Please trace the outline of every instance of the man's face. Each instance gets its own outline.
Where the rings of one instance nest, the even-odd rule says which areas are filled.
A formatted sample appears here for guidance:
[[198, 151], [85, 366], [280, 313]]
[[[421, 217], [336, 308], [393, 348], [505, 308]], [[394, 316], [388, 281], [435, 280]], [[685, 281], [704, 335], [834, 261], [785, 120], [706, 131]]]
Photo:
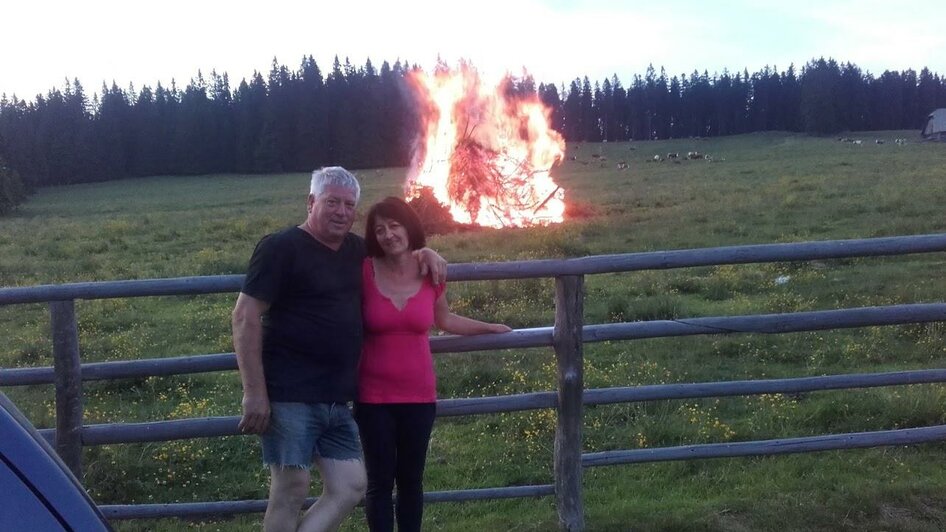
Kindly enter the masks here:
[[335, 243], [343, 241], [353, 224], [355, 218], [356, 196], [354, 191], [344, 187], [329, 184], [318, 197], [309, 194], [308, 203], [308, 214], [307, 223], [318, 239], [328, 243]]

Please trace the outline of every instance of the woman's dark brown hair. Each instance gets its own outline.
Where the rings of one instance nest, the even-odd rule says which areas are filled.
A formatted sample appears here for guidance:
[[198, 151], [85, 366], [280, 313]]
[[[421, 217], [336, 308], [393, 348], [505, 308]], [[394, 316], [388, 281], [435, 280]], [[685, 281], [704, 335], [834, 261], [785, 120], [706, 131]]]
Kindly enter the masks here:
[[401, 199], [396, 197], [387, 197], [371, 207], [368, 213], [365, 229], [365, 240], [367, 255], [374, 257], [382, 257], [384, 253], [375, 234], [375, 227], [378, 218], [393, 219], [405, 227], [408, 237], [408, 246], [412, 251], [426, 247], [426, 239], [420, 219], [411, 206]]

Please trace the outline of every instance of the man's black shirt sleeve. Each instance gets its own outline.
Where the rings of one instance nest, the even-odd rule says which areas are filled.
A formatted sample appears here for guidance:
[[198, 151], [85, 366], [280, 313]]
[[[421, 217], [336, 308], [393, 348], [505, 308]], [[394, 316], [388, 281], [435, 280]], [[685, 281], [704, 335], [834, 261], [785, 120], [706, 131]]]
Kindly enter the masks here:
[[285, 267], [291, 248], [279, 245], [278, 233], [264, 237], [259, 241], [250, 260], [243, 286], [241, 291], [254, 298], [271, 304], [277, 299], [283, 283]]

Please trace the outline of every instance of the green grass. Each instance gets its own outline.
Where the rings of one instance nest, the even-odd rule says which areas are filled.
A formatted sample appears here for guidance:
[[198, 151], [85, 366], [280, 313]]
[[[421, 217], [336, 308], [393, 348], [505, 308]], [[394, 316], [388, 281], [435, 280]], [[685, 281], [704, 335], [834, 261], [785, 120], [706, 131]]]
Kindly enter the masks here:
[[[891, 139], [916, 136], [913, 131], [862, 134], [864, 145], [776, 132], [715, 139], [569, 145], [569, 160], [552, 172], [566, 190], [573, 217], [565, 224], [546, 228], [487, 230], [431, 237], [430, 244], [453, 262], [515, 260], [734, 245], [946, 232], [946, 145], [912, 143], [897, 147]], [[0, 219], [0, 286], [14, 286], [83, 281], [241, 273], [259, 236], [303, 219], [307, 174], [260, 176], [159, 177], [39, 190], [15, 215]], [[946, 445], [928, 445], [745, 459], [722, 459], [586, 469], [584, 485], [586, 520], [589, 530], [940, 530], [946, 527], [946, 471], [931, 465], [946, 459]], [[946, 301], [946, 261], [942, 253], [915, 256], [710, 267], [589, 276], [586, 280], [585, 321], [591, 323], [812, 310], [903, 303]], [[943, 367], [946, 360], [946, 323], [777, 335], [705, 336], [585, 345], [585, 380], [588, 387], [770, 378]], [[601, 406], [585, 410], [584, 450], [596, 451], [853, 432], [946, 423], [946, 386], [918, 386]], [[86, 484], [97, 502], [112, 504], [265, 498], [266, 482], [255, 440], [232, 437], [85, 448]], [[236, 294], [77, 302], [80, 342], [84, 361], [123, 360], [231, 351], [229, 316]], [[428, 491], [552, 483], [553, 411], [439, 419], [435, 427], [425, 480]], [[86, 423], [123, 422], [239, 414], [240, 385], [235, 372], [86, 383]], [[549, 348], [437, 356], [440, 397], [469, 397], [552, 390], [555, 385], [554, 358]], [[448, 291], [455, 311], [520, 327], [550, 326], [554, 318], [552, 280], [451, 283]], [[550, 530], [558, 525], [552, 498], [429, 505], [424, 524], [430, 530]], [[0, 367], [50, 366], [47, 310], [42, 304], [0, 308]], [[117, 523], [119, 530], [259, 530], [260, 515], [214, 521], [160, 520]], [[49, 385], [4, 389], [39, 427], [54, 425], [53, 394]], [[363, 205], [397, 192], [406, 169], [362, 171]], [[649, 162], [654, 155], [695, 150], [712, 155], [713, 161]], [[364, 519], [358, 511], [344, 524], [344, 530], [364, 530]]]

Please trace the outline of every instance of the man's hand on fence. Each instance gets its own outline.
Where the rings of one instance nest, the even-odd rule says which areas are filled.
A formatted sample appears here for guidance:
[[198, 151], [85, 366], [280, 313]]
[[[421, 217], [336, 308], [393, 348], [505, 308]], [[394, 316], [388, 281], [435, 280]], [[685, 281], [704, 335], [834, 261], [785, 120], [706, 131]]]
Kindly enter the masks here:
[[258, 397], [248, 396], [244, 394], [242, 405], [243, 413], [239, 425], [240, 431], [245, 434], [260, 434], [266, 431], [269, 424], [270, 414], [270, 403], [267, 397]]

